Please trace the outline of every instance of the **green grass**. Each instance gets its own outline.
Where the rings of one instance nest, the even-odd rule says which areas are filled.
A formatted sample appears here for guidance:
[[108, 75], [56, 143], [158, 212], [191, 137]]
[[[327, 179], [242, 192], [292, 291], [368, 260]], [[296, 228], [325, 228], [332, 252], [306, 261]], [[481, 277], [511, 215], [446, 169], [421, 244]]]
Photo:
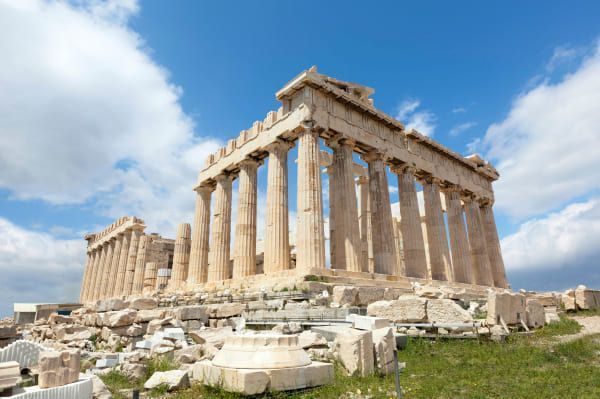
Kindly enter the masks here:
[[560, 321], [547, 325], [543, 328], [536, 331], [535, 334], [539, 337], [550, 337], [562, 335], [566, 335], [578, 333], [581, 329], [581, 325], [574, 320], [564, 315], [560, 315]]

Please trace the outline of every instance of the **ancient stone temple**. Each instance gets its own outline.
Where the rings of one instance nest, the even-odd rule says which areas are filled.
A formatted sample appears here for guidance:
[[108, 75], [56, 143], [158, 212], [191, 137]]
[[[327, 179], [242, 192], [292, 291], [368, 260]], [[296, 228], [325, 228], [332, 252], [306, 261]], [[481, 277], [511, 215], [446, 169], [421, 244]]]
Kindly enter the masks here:
[[[476, 155], [464, 157], [414, 130], [407, 130], [401, 122], [374, 107], [371, 88], [325, 76], [310, 68], [293, 79], [275, 94], [282, 106], [245, 130], [206, 160], [194, 189], [196, 197], [195, 215], [191, 228], [180, 227], [175, 247], [171, 279], [161, 279], [163, 288], [182, 289], [200, 287], [207, 289], [264, 285], [273, 280], [282, 281], [306, 278], [354, 284], [408, 287], [414, 282], [474, 287], [508, 287], [492, 207], [495, 199], [491, 183], [500, 177], [494, 167]], [[139, 279], [147, 262], [156, 262], [140, 254], [154, 241], [143, 234], [144, 223], [136, 218], [129, 218], [101, 233], [87, 236], [89, 256], [82, 291], [82, 300], [87, 301], [113, 295], [129, 295], [140, 291]], [[257, 253], [257, 172], [260, 167], [267, 167], [265, 235], [261, 253]], [[330, 262], [326, 263], [326, 220], [323, 207], [323, 167], [329, 182], [328, 234]], [[298, 153], [296, 179], [288, 179], [288, 153], [295, 145]], [[392, 209], [389, 190], [390, 175], [397, 179], [400, 209]], [[289, 190], [295, 190], [297, 220], [289, 220]], [[232, 181], [238, 179], [237, 204], [232, 203]], [[237, 223], [232, 227], [232, 209], [237, 208]], [[290, 230], [295, 230], [295, 242], [290, 242]], [[288, 187], [289, 180], [296, 180], [296, 187]]]

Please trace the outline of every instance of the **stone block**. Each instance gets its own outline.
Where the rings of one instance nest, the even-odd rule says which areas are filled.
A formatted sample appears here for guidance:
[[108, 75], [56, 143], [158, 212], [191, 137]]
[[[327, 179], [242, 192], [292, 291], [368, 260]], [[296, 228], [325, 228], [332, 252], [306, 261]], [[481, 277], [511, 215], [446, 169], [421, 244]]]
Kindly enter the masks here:
[[350, 329], [352, 327], [349, 325], [332, 325], [330, 326], [317, 326], [311, 327], [311, 331], [319, 334], [323, 336], [326, 340], [330, 342], [335, 340], [338, 334]]
[[255, 395], [263, 393], [268, 389], [270, 381], [269, 375], [263, 370], [240, 369], [222, 368], [213, 366], [211, 361], [206, 360], [195, 363], [192, 369], [192, 378], [200, 383], [211, 386], [221, 388], [229, 392], [235, 392], [244, 395]]
[[17, 331], [15, 326], [0, 326], [0, 339], [8, 339], [13, 338], [17, 335]]
[[575, 291], [571, 289], [570, 290], [566, 290], [560, 297], [561, 303], [564, 309], [569, 311], [574, 311], [577, 307], [576, 308]]
[[212, 318], [227, 318], [236, 316], [240, 316], [245, 309], [245, 304], [241, 303], [224, 303], [220, 304], [208, 305], [209, 317]]
[[294, 368], [268, 369], [266, 371], [270, 379], [270, 390], [277, 391], [283, 391], [300, 389], [329, 384], [333, 381], [334, 373], [333, 364], [317, 362], [313, 362], [305, 366]]
[[357, 305], [358, 299], [358, 289], [353, 286], [334, 286], [333, 288], [332, 301], [337, 304], [341, 306], [346, 305]]
[[426, 306], [427, 312], [427, 321], [434, 323], [469, 323], [473, 321], [472, 315], [460, 306], [454, 301], [450, 299], [429, 299]]
[[176, 319], [184, 321], [189, 320], [199, 320], [204, 323], [208, 323], [208, 314], [206, 306], [196, 305], [193, 306], [185, 306], [177, 308], [173, 311], [173, 314]]
[[327, 341], [321, 334], [311, 331], [304, 331], [298, 335], [299, 345], [305, 349], [313, 347], [318, 347], [327, 346]]
[[225, 327], [217, 328], [210, 328], [202, 330], [190, 331], [188, 335], [196, 344], [200, 344], [202, 345], [206, 344], [221, 348], [224, 344], [226, 338], [233, 335], [233, 329], [230, 325]]
[[385, 287], [357, 287], [357, 305], [362, 306], [366, 306], [374, 302], [384, 300]]
[[352, 329], [340, 331], [336, 338], [334, 346], [336, 355], [341, 364], [348, 375], [368, 376], [374, 373], [374, 357], [373, 340], [371, 331], [363, 331]]
[[526, 320], [527, 326], [532, 328], [536, 328], [544, 326], [545, 322], [545, 313], [544, 308], [541, 303], [534, 299], [528, 299], [526, 302]]
[[596, 290], [592, 290], [580, 284], [575, 291], [575, 302], [577, 309], [587, 310], [592, 309], [600, 308], [600, 291]]
[[165, 311], [161, 309], [143, 309], [138, 311], [136, 316], [135, 323], [149, 322], [153, 320], [159, 319], [163, 319], [165, 316]]
[[402, 323], [414, 323], [425, 322], [427, 319], [427, 314], [426, 309], [427, 299], [418, 297], [413, 295], [404, 295], [393, 301], [378, 301], [371, 304], [367, 307], [367, 315], [385, 318], [393, 322]]
[[386, 318], [377, 317], [369, 316], [364, 316], [353, 314], [351, 314], [346, 317], [346, 321], [352, 322], [352, 327], [356, 329], [363, 330], [372, 330], [384, 328], [390, 326], [390, 320]]
[[490, 291], [488, 295], [487, 310], [487, 320], [488, 325], [493, 325], [500, 324], [500, 318], [502, 318], [506, 324], [511, 325], [519, 324], [520, 320], [526, 321], [526, 304], [525, 295], [520, 293]]
[[96, 362], [95, 367], [98, 368], [110, 368], [114, 367], [119, 363], [118, 358], [119, 357], [105, 357], [107, 358], [98, 359]]
[[183, 370], [169, 370], [171, 371], [159, 372], [155, 372], [144, 384], [144, 389], [153, 389], [162, 385], [166, 385], [169, 391], [179, 389], [190, 387], [190, 383], [187, 371]]
[[40, 352], [38, 365], [39, 371], [38, 383], [41, 388], [49, 388], [61, 386], [77, 381], [79, 377], [80, 367], [80, 353], [73, 351], [65, 351], [61, 352], [55, 351], [49, 351], [45, 352]]
[[555, 322], [559, 322], [560, 318], [557, 312], [557, 308], [555, 307], [544, 307], [545, 323], [548, 324]]
[[158, 303], [156, 299], [152, 298], [136, 298], [129, 301], [129, 308], [137, 310], [150, 310], [154, 309], [158, 307]]
[[119, 311], [111, 311], [107, 312], [102, 315], [102, 325], [108, 327], [119, 327], [131, 325], [133, 324], [136, 318], [137, 312], [134, 310], [123, 310]]
[[394, 351], [396, 348], [396, 339], [394, 335], [392, 327], [386, 327], [379, 329], [373, 330], [372, 333], [375, 356], [375, 365], [378, 372], [384, 375], [390, 374], [394, 372]]
[[20, 368], [19, 364], [15, 361], [11, 361], [7, 362], [0, 362], [0, 392], [5, 389], [9, 389], [15, 387], [21, 380]]
[[123, 300], [116, 298], [109, 299], [105, 299], [97, 301], [96, 305], [94, 307], [94, 311], [98, 312], [119, 311], [124, 309], [128, 306]]
[[180, 328], [165, 328], [163, 334], [164, 339], [168, 339], [176, 341], [185, 341], [186, 337], [184, 331]]

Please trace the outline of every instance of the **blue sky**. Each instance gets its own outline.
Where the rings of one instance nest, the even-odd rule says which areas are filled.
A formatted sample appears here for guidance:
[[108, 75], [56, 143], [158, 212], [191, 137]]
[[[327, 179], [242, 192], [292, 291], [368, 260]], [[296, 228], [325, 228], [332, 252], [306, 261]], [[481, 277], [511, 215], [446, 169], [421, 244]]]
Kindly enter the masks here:
[[[55, 301], [76, 299], [85, 251], [84, 232], [97, 230], [119, 216], [132, 213], [146, 220], [150, 230], [171, 237], [178, 222], [191, 221], [194, 204], [191, 187], [206, 155], [278, 106], [274, 93], [300, 71], [316, 64], [322, 73], [374, 87], [376, 106], [460, 153], [478, 152], [495, 164], [502, 176], [496, 187], [496, 214], [509, 276], [514, 288], [562, 289], [582, 283], [600, 288], [600, 268], [596, 260], [600, 252], [600, 97], [599, 2], [505, 2], [492, 5], [476, 2], [379, 2], [375, 5], [356, 2], [138, 2], [134, 0], [50, 2], [0, 0], [0, 58], [0, 191], [0, 273], [7, 289], [0, 293], [0, 314], [9, 313], [13, 301]], [[295, 193], [290, 190], [290, 203], [295, 205]]]

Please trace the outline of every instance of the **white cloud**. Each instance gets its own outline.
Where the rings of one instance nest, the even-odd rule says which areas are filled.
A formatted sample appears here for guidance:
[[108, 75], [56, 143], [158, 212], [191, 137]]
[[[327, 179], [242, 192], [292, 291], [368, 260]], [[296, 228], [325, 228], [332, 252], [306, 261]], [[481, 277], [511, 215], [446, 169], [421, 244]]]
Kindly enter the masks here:
[[0, 274], [3, 282], [0, 304], [0, 317], [11, 313], [12, 302], [47, 302], [78, 301], [81, 277], [85, 260], [85, 248], [81, 239], [67, 240], [58, 240], [49, 234], [30, 231], [20, 228], [4, 218], [0, 218]]
[[464, 113], [468, 110], [466, 108], [462, 107], [455, 107], [457, 108], [453, 108], [451, 112], [455, 114], [460, 113]]
[[418, 110], [421, 104], [420, 100], [413, 99], [411, 100], [404, 100], [399, 107], [395, 118], [403, 122], [408, 130], [414, 129], [427, 136], [433, 136], [436, 127], [435, 123], [436, 117], [430, 110]]
[[133, 213], [145, 219], [151, 229], [170, 234], [177, 223], [190, 220], [194, 199], [191, 188], [207, 154], [215, 150], [220, 143], [194, 135], [194, 124], [178, 104], [183, 91], [170, 81], [168, 72], [151, 58], [143, 39], [126, 24], [139, 9], [137, 1], [46, 2], [29, 0], [21, 1], [0, 0], [0, 23], [3, 33], [0, 43], [0, 132], [0, 187], [7, 188], [15, 199], [41, 199], [54, 204], [78, 204], [89, 202], [101, 213], [112, 218]]
[[546, 65], [546, 70], [551, 73], [558, 66], [573, 60], [580, 56], [582, 52], [582, 49], [580, 49], [568, 46], [559, 46], [554, 49], [552, 56]]
[[[596, 198], [585, 202], [576, 203], [566, 207], [559, 212], [552, 213], [543, 218], [530, 220], [522, 224], [517, 232], [502, 239], [501, 243], [505, 264], [508, 271], [515, 271], [541, 269], [546, 270], [572, 268], [577, 265], [588, 265], [588, 273], [597, 272], [597, 260], [600, 256], [600, 199]], [[581, 281], [585, 281], [586, 275], [580, 275]]]
[[600, 187], [600, 157], [598, 153], [600, 146], [600, 113], [597, 108], [600, 103], [600, 49], [597, 45], [592, 54], [584, 59], [578, 69], [555, 84], [543, 83], [519, 96], [514, 103], [506, 119], [489, 127], [479, 147], [487, 153], [486, 157], [494, 162], [501, 175], [499, 181], [495, 184], [497, 207], [513, 217], [524, 218], [545, 213], [564, 205], [573, 200], [597, 191]]
[[451, 136], [456, 136], [463, 132], [468, 130], [473, 127], [477, 125], [477, 123], [475, 122], [469, 121], [471, 122], [466, 122], [461, 124], [455, 125], [457, 126], [452, 127], [448, 134]]

